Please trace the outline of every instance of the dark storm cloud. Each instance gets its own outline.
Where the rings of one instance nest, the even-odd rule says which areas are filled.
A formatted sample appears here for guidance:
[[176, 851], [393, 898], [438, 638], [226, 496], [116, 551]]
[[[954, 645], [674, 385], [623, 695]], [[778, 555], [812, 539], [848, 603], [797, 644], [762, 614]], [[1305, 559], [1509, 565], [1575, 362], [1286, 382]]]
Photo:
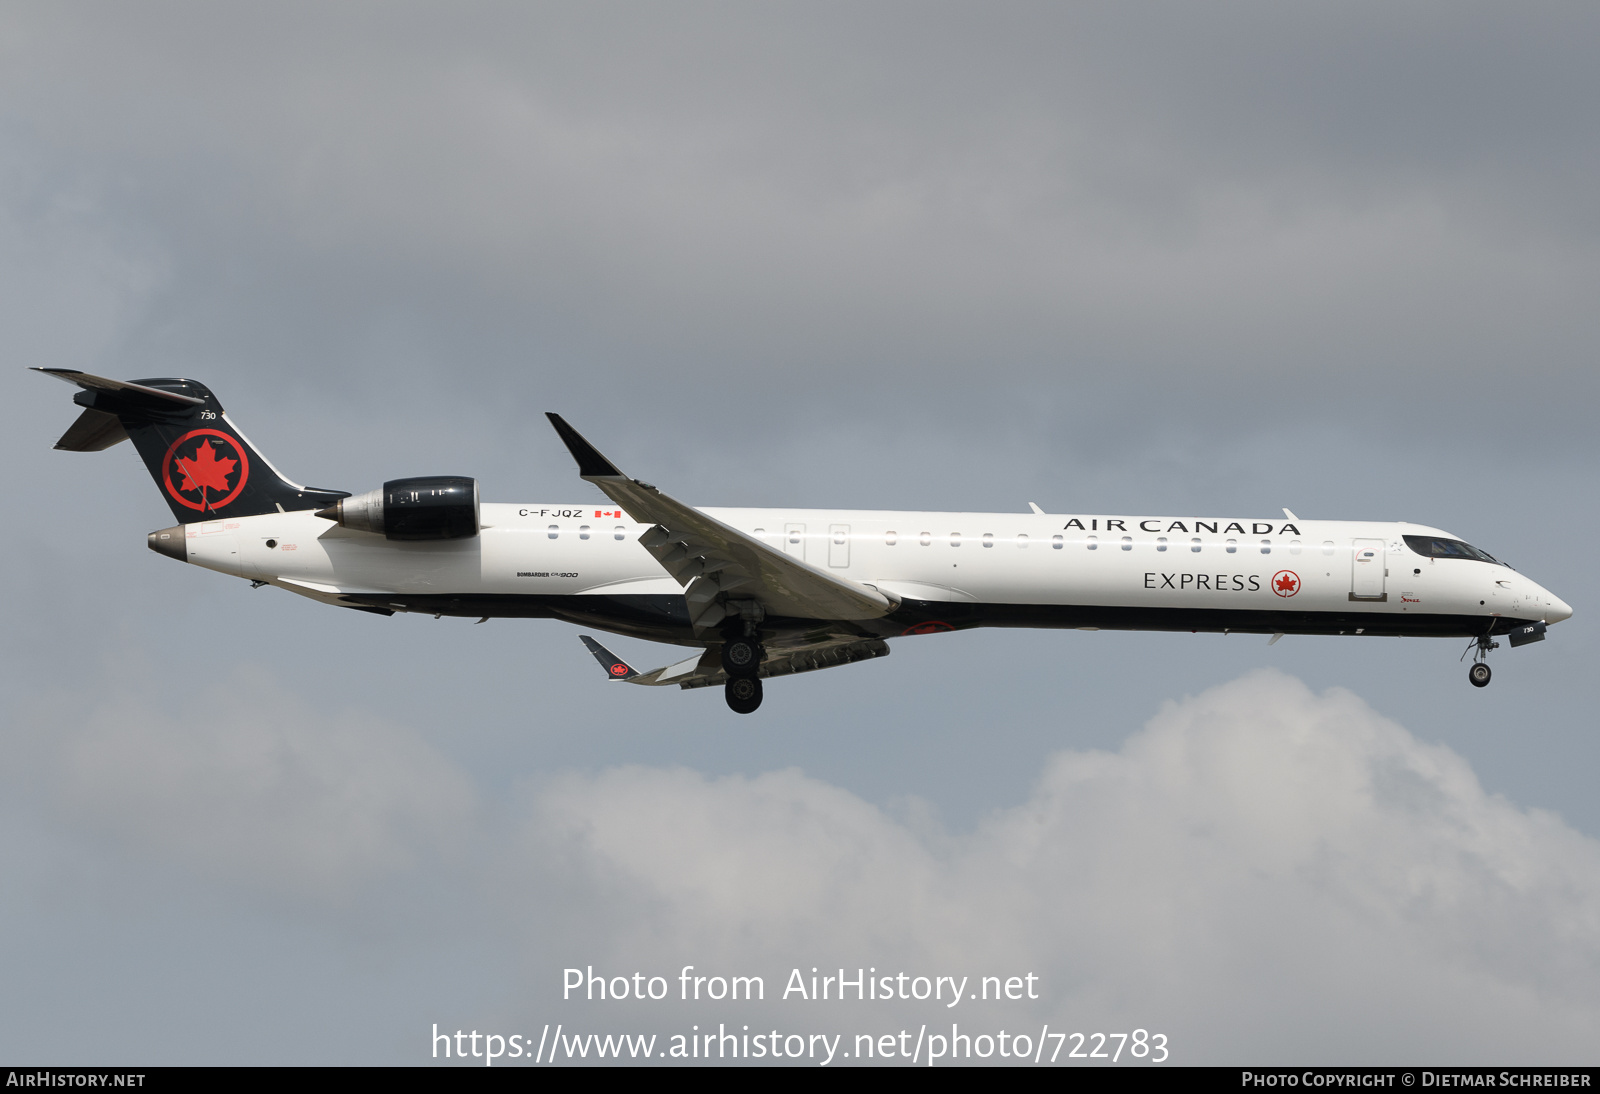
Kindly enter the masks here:
[[[681, 413], [696, 404], [726, 411], [726, 385], [768, 394], [804, 377], [836, 404], [842, 386], [943, 412], [936, 386], [958, 399], [1040, 383], [1069, 385], [1121, 409], [1152, 384], [1163, 417], [1199, 401], [1234, 420], [1241, 404], [1304, 414], [1267, 379], [1335, 375], [1419, 394], [1435, 369], [1475, 382], [1512, 369], [1541, 396], [1587, 384], [1595, 331], [1585, 287], [1595, 281], [1593, 84], [1583, 51], [1593, 13], [1560, 7], [1541, 20], [1495, 8], [1353, 6], [1305, 13], [1266, 5], [976, 8], [927, 6], [491, 7], [464, 13], [385, 5], [250, 11], [242, 8], [34, 9], [13, 38], [12, 117], [103, 186], [103, 200], [156, 225], [173, 273], [139, 342], [147, 353], [217, 354], [238, 326], [293, 316], [256, 331], [255, 352], [279, 369], [326, 371], [331, 357], [428, 375], [468, 366], [477, 377], [583, 372], [554, 383], [594, 398], [638, 372]], [[1470, 391], [1430, 391], [1475, 418], [1487, 413]], [[1334, 387], [1324, 407], [1348, 415], [1362, 393]], [[241, 316], [241, 296], [269, 306]]]

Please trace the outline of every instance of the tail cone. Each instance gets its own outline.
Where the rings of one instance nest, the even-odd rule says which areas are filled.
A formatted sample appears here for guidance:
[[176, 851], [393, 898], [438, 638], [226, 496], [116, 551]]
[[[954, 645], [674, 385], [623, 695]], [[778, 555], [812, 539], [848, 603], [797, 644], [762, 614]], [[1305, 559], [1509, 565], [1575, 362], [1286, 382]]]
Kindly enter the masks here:
[[149, 533], [147, 537], [147, 544], [150, 549], [179, 561], [187, 561], [185, 530], [183, 524], [173, 527]]

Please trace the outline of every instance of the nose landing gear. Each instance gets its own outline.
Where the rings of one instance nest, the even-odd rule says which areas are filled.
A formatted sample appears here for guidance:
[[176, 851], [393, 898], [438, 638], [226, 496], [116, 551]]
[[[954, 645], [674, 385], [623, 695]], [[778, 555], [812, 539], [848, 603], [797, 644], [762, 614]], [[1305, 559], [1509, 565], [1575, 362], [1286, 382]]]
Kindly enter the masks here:
[[1489, 684], [1492, 674], [1486, 659], [1490, 651], [1499, 648], [1499, 643], [1494, 641], [1486, 634], [1476, 638], [1463, 654], [1464, 659], [1467, 653], [1473, 653], [1473, 662], [1469, 668], [1469, 681], [1473, 686], [1481, 688]]

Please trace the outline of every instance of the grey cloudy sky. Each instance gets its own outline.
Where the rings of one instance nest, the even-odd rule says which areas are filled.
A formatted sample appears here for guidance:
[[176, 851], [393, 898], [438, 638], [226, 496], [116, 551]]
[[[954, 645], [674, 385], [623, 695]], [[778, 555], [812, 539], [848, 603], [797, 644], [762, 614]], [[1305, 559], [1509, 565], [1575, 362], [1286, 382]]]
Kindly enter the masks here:
[[[0, 1057], [53, 1062], [412, 1062], [425, 1058], [430, 1024], [527, 1034], [546, 1022], [668, 1032], [717, 1020], [854, 1033], [942, 1019], [921, 1005], [875, 1011], [561, 1004], [560, 969], [573, 964], [670, 973], [685, 963], [782, 980], [791, 967], [873, 965], [936, 974], [1040, 973], [1046, 997], [961, 1021], [1165, 1029], [1181, 1062], [1589, 1061], [1600, 1004], [1600, 837], [1593, 567], [1600, 258], [1598, 13], [1583, 4], [1268, 4], [10, 4], [0, 11], [0, 387], [18, 422], [0, 436], [15, 500], [7, 523], [0, 824]], [[490, 501], [591, 499], [539, 412], [560, 409], [621, 465], [693, 503], [1238, 514], [1411, 520], [1443, 526], [1509, 560], [1576, 608], [1545, 644], [1496, 654], [1493, 686], [1470, 689], [1452, 642], [982, 631], [901, 641], [891, 659], [775, 683], [758, 717], [728, 716], [718, 695], [609, 688], [564, 624], [367, 618], [172, 564], [141, 543], [169, 515], [132, 452], [52, 453], [73, 412], [65, 390], [23, 366], [200, 378], [291, 477], [355, 491], [404, 474], [475, 474]], [[664, 653], [619, 640], [623, 655], [656, 665]]]

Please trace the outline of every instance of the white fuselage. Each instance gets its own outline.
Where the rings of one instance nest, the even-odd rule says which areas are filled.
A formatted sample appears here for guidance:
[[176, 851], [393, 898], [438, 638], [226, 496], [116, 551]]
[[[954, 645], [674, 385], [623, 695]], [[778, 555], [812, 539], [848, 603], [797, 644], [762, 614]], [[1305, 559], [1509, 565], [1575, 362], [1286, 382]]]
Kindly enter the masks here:
[[[1124, 517], [1089, 515], [706, 508], [700, 511], [839, 578], [871, 586], [928, 616], [943, 612], [970, 625], [1082, 626], [1335, 633], [1478, 634], [1505, 620], [1558, 622], [1572, 613], [1563, 601], [1510, 567], [1474, 559], [1425, 557], [1409, 548], [1403, 536], [1449, 536], [1438, 529], [1401, 523]], [[602, 604], [682, 597], [682, 588], [637, 541], [646, 529], [608, 506], [485, 504], [481, 508], [482, 532], [475, 537], [437, 542], [394, 542], [372, 533], [349, 531], [306, 510], [184, 525], [186, 561], [334, 603], [454, 615], [555, 614], [606, 623]], [[651, 635], [694, 644], [696, 638], [687, 630]], [[522, 611], [521, 602], [557, 605], [557, 611]], [[899, 619], [906, 633], [922, 629], [915, 620]], [[644, 633], [626, 623], [618, 631]]]

